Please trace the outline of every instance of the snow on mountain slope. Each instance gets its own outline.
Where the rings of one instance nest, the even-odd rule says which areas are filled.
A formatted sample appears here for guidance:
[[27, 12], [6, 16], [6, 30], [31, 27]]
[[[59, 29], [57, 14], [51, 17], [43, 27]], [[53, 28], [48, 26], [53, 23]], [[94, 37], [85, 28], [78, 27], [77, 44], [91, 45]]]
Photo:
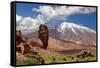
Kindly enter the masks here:
[[76, 30], [74, 29], [76, 29], [82, 32], [86, 31], [90, 32], [94, 32], [95, 34], [95, 31], [87, 27], [86, 27], [72, 23], [62, 22], [64, 23], [61, 23], [58, 27], [58, 31], [61, 32], [65, 31], [67, 29], [65, 28], [70, 29], [76, 34], [77, 34]]
[[56, 27], [55, 28], [55, 29], [50, 30], [49, 34], [50, 32], [50, 36], [52, 36], [52, 37], [60, 39], [66, 41], [71, 41], [79, 44], [90, 45], [96, 45], [96, 32], [93, 30], [87, 27], [72, 23], [62, 22], [64, 23], [62, 23]]

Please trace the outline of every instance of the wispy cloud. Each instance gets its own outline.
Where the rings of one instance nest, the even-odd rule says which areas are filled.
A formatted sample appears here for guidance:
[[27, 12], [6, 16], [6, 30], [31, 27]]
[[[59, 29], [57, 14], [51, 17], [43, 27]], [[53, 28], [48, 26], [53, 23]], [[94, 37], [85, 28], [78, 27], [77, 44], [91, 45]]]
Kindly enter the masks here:
[[78, 14], [88, 14], [93, 12], [96, 11], [96, 8], [90, 7], [86, 7], [72, 6], [58, 6], [54, 7], [50, 6], [40, 6], [40, 7], [36, 9], [36, 7], [34, 10], [34, 8], [31, 10], [36, 11], [42, 13], [40, 14], [49, 19], [56, 18], [62, 18], [67, 17], [71, 15]]

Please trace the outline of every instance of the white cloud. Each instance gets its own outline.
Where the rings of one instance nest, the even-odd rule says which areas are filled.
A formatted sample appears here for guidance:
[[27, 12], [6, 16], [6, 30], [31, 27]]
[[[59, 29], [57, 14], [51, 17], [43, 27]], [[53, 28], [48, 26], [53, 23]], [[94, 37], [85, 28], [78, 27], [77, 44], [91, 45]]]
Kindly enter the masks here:
[[20, 22], [23, 18], [22, 16], [16, 15], [16, 22]]
[[49, 6], [40, 6], [39, 9], [34, 8], [36, 9], [33, 8], [33, 11], [36, 11], [42, 13], [42, 15], [49, 17], [51, 17], [55, 15], [55, 11], [54, 11], [53, 7]]
[[96, 8], [90, 7], [86, 7], [72, 6], [68, 7], [70, 6], [58, 6], [54, 7], [50, 6], [40, 6], [37, 10], [36, 8], [34, 9], [33, 7], [33, 11], [35, 11], [39, 12], [45, 17], [48, 19], [57, 18], [62, 18], [67, 17], [74, 14], [88, 14], [93, 12], [96, 11]]
[[[45, 23], [44, 18], [40, 15], [37, 16], [36, 18], [32, 18], [32, 17], [23, 17], [22, 21], [18, 21], [16, 20], [17, 24], [18, 24], [17, 27], [18, 30], [21, 30], [23, 34], [25, 33], [26, 34], [26, 33], [30, 33], [30, 32], [36, 31], [38, 28], [40, 24], [44, 24]], [[20, 18], [21, 16], [19, 16]], [[17, 16], [17, 15], [16, 15]], [[16, 18], [17, 18], [17, 17]]]

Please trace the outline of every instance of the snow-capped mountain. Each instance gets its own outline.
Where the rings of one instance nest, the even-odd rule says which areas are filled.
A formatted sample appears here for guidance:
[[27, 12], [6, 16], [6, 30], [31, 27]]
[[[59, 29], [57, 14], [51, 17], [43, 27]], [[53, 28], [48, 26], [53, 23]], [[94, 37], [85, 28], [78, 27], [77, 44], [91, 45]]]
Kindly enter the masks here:
[[79, 25], [73, 23], [69, 23], [65, 22], [63, 23], [62, 23], [58, 26], [58, 30], [59, 32], [63, 32], [66, 31], [66, 27], [69, 31], [69, 29], [73, 31], [73, 33], [75, 33], [77, 35], [76, 29], [82, 32], [87, 31], [87, 32], [91, 32], [95, 33], [95, 31], [89, 28]]
[[93, 30], [87, 27], [82, 26], [77, 24], [64, 22], [59, 25], [54, 28], [56, 29], [51, 29], [49, 33], [51, 34], [49, 35], [55, 38], [60, 39], [64, 41], [69, 41], [74, 42], [78, 44], [91, 45], [96, 45], [96, 32]]

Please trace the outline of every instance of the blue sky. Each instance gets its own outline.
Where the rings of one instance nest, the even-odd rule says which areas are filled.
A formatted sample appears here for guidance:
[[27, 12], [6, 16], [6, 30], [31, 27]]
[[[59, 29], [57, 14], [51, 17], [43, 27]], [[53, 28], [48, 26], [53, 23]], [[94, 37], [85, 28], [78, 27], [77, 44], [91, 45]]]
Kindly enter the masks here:
[[92, 29], [96, 30], [96, 12], [91, 13], [86, 15], [87, 14], [79, 14], [73, 15], [68, 17], [68, 21], [71, 22], [77, 23], [78, 24], [83, 25]]
[[[65, 11], [66, 14], [61, 16], [63, 17], [62, 19], [58, 13], [58, 15], [58, 17], [57, 18], [54, 18], [55, 16], [56, 17], [57, 15], [54, 16], [54, 17], [53, 16], [53, 14], [51, 18], [50, 16], [50, 19], [49, 16], [46, 16], [49, 14], [44, 14], [43, 11], [38, 7], [43, 6], [47, 6], [49, 5], [35, 4], [31, 4], [25, 3], [27, 4], [23, 3], [17, 3], [16, 6], [16, 14], [23, 17], [23, 18], [26, 17], [30, 17], [34, 19], [35, 17], [36, 19], [38, 15], [39, 15], [43, 16], [48, 17], [50, 20], [48, 21], [44, 21], [47, 23], [49, 23], [47, 24], [51, 27], [66, 21], [69, 22], [70, 22], [82, 25], [90, 28], [94, 30], [96, 30], [96, 11], [92, 11], [94, 12], [90, 11], [90, 13], [88, 12], [89, 13], [84, 12], [82, 13], [77, 13], [79, 12], [81, 11], [76, 12], [76, 13], [72, 12], [72, 14], [67, 14]], [[51, 5], [53, 6], [50, 5], [48, 6], [55, 8], [53, 7], [57, 7], [57, 5]], [[32, 9], [38, 9], [36, 11], [32, 11]]]
[[37, 12], [33, 12], [32, 9], [33, 8], [38, 8], [39, 6], [35, 4], [36, 5], [32, 4], [27, 4], [21, 3], [17, 3], [16, 6], [16, 12], [17, 14], [25, 17], [29, 16], [33, 17], [37, 15], [38, 13]]

